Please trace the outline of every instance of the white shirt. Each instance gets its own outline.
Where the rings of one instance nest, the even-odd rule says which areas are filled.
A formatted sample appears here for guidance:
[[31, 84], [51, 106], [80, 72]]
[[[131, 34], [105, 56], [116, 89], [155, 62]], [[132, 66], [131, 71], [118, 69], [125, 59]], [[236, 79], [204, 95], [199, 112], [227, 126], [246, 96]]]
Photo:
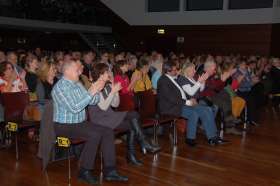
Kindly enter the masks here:
[[182, 89], [190, 96], [196, 95], [195, 94], [198, 90], [199, 88], [200, 90], [200, 92], [204, 90], [205, 86], [205, 84], [201, 84], [200, 82], [196, 81], [192, 78], [185, 77], [188, 79], [188, 80], [194, 84], [193, 86], [189, 84], [184, 85], [183, 84]]
[[173, 77], [167, 74], [165, 74], [171, 81], [180, 91], [182, 99], [186, 101], [185, 104], [185, 105], [190, 106], [192, 106], [192, 103], [189, 99], [188, 101], [186, 95], [184, 91], [178, 84], [174, 79], [177, 77]]

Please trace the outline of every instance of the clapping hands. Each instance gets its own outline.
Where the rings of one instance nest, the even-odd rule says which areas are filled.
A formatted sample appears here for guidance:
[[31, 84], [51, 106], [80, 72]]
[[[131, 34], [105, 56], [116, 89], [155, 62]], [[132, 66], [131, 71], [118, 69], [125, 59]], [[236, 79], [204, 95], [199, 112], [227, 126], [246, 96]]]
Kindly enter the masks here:
[[199, 75], [198, 82], [201, 83], [205, 83], [205, 82], [208, 78], [209, 77], [208, 73], [206, 73], [202, 74], [200, 77]]
[[103, 89], [105, 85], [105, 81], [101, 80], [98, 80], [94, 83], [93, 83], [89, 89], [90, 94], [94, 95], [98, 92], [99, 92]]
[[117, 83], [112, 84], [112, 88], [111, 92], [114, 93], [115, 93], [119, 92], [122, 88], [121, 84], [119, 82]]

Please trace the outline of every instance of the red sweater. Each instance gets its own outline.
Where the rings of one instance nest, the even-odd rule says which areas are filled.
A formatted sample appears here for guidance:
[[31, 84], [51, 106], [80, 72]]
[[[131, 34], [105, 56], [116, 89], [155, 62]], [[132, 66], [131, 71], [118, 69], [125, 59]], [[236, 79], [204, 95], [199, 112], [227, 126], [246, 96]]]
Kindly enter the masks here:
[[206, 81], [204, 92], [203, 90], [200, 94], [201, 97], [212, 97], [222, 90], [223, 90], [225, 86], [225, 82], [221, 81], [223, 80], [217, 79], [213, 76], [209, 78]]

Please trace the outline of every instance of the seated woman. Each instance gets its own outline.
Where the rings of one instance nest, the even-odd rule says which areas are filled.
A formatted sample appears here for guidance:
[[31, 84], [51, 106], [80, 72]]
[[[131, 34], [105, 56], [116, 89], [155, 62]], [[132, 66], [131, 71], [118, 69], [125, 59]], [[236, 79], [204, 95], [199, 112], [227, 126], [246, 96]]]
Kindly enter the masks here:
[[139, 120], [139, 114], [133, 111], [127, 112], [116, 112], [110, 107], [118, 107], [120, 101], [119, 98], [119, 92], [122, 88], [120, 82], [113, 82], [112, 77], [110, 77], [109, 67], [105, 63], [100, 63], [95, 65], [92, 71], [92, 77], [94, 82], [101, 80], [106, 82], [106, 84], [100, 95], [100, 101], [97, 105], [93, 105], [89, 106], [89, 117], [91, 122], [100, 125], [119, 130], [128, 130], [127, 141], [127, 158], [128, 162], [134, 165], [142, 165], [142, 162], [136, 159], [135, 154], [134, 140], [137, 139], [143, 153], [149, 152], [154, 153], [160, 150], [160, 147], [152, 145], [146, 140], [144, 135], [142, 131], [141, 124]]
[[51, 92], [54, 85], [57, 82], [56, 73], [57, 72], [55, 64], [51, 63], [52, 62], [45, 60], [47, 61], [43, 61], [37, 73], [40, 80], [40, 82], [37, 91], [38, 97], [40, 102], [42, 103], [45, 101], [43, 100], [47, 100], [51, 99]]
[[25, 81], [25, 75], [26, 75], [25, 71], [21, 71], [23, 72], [18, 75], [17, 74], [15, 71], [14, 66], [9, 62], [5, 62], [7, 61], [0, 63], [0, 91], [1, 93], [6, 92], [16, 92], [27, 91], [28, 89], [28, 88]]
[[[120, 91], [119, 90], [120, 100], [119, 110], [124, 111], [130, 110], [134, 110], [137, 105], [135, 100], [133, 91], [136, 83], [141, 78], [139, 74], [135, 74], [129, 81], [129, 78], [127, 74], [126, 74], [128, 71], [128, 62], [124, 60], [121, 60], [116, 63], [113, 70], [114, 70], [114, 82], [116, 83], [120, 83], [121, 87], [122, 87]], [[128, 106], [123, 105], [123, 103], [126, 103]]]
[[[236, 92], [238, 88], [240, 83], [243, 80], [244, 76], [242, 75], [240, 75], [235, 78], [231, 76], [226, 82], [225, 90], [227, 91], [231, 98], [232, 104], [232, 113], [234, 117], [239, 118], [244, 108], [245, 108], [246, 102], [244, 99], [238, 96], [237, 96]], [[222, 67], [222, 71], [225, 72], [231, 72], [232, 75], [235, 71], [234, 66], [233, 64], [224, 64]]]
[[247, 59], [244, 58], [239, 61], [238, 68], [236, 72], [233, 77], [236, 78], [239, 76], [243, 76], [242, 80], [239, 84], [237, 94], [245, 100], [246, 100], [247, 108], [247, 113], [248, 117], [247, 119], [249, 123], [253, 125], [257, 125], [257, 122], [260, 111], [259, 109], [260, 107], [260, 103], [262, 99], [262, 85], [258, 77], [251, 74], [249, 70]]
[[26, 60], [25, 65], [26, 73], [25, 80], [27, 84], [29, 91], [30, 100], [32, 101], [36, 101], [38, 100], [37, 96], [36, 87], [37, 89], [38, 79], [37, 72], [39, 65], [37, 57], [33, 56], [31, 57], [30, 57]]
[[143, 58], [139, 60], [137, 64], [136, 69], [133, 74], [132, 77], [132, 79], [137, 79], [137, 81], [136, 81], [133, 89], [135, 93], [144, 91], [152, 89], [152, 84], [150, 79], [148, 75], [149, 69], [149, 62]]

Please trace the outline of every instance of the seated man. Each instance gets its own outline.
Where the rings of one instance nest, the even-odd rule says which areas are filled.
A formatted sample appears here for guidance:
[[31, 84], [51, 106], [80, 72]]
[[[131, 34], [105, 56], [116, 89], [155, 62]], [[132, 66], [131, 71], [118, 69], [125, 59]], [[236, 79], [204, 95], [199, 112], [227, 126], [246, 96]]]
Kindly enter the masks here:
[[182, 117], [188, 119], [187, 130], [187, 136], [186, 143], [191, 146], [195, 146], [196, 131], [199, 118], [201, 119], [203, 127], [205, 130], [208, 140], [208, 144], [213, 145], [224, 144], [224, 141], [217, 136], [217, 130], [215, 122], [213, 117], [208, 117], [211, 115], [207, 114], [207, 110], [208, 111], [206, 107], [202, 107], [196, 104], [195, 100], [191, 99], [187, 100], [187, 97], [184, 91], [177, 82], [178, 70], [177, 64], [174, 60], [170, 60], [163, 64], [163, 74], [160, 78], [158, 82], [158, 95], [157, 93], [158, 98], [159, 108], [160, 114], [174, 115], [175, 116]]
[[223, 112], [226, 130], [226, 133], [231, 134], [237, 135], [241, 135], [242, 133], [234, 126], [241, 121], [235, 118], [232, 114], [232, 104], [230, 95], [224, 90], [226, 84], [225, 82], [230, 78], [231, 74], [231, 72], [225, 72], [220, 75], [220, 77], [216, 77], [216, 73], [217, 67], [216, 62], [211, 59], [207, 59], [204, 65], [204, 72], [208, 74], [210, 76], [209, 77], [206, 81], [205, 85], [205, 89], [200, 93], [200, 99], [207, 103], [208, 105], [213, 104], [217, 106]]
[[80, 69], [78, 63], [72, 60], [68, 61], [63, 63], [62, 68], [63, 77], [57, 82], [52, 91], [52, 95], [54, 106], [54, 118], [55, 126], [54, 126], [56, 135], [71, 138], [76, 138], [83, 139], [86, 141], [80, 156], [80, 162], [79, 179], [90, 184], [97, 184], [97, 178], [90, 173], [94, 166], [95, 158], [99, 143], [101, 142], [101, 148], [104, 158], [104, 168], [105, 180], [110, 181], [126, 181], [129, 179], [124, 176], [120, 176], [116, 171], [116, 164], [114, 140], [114, 133], [111, 129], [93, 124], [86, 121], [86, 116], [85, 107], [90, 104], [97, 104], [99, 101], [99, 92], [104, 86], [104, 81], [98, 81], [92, 85], [88, 92], [79, 81]]

